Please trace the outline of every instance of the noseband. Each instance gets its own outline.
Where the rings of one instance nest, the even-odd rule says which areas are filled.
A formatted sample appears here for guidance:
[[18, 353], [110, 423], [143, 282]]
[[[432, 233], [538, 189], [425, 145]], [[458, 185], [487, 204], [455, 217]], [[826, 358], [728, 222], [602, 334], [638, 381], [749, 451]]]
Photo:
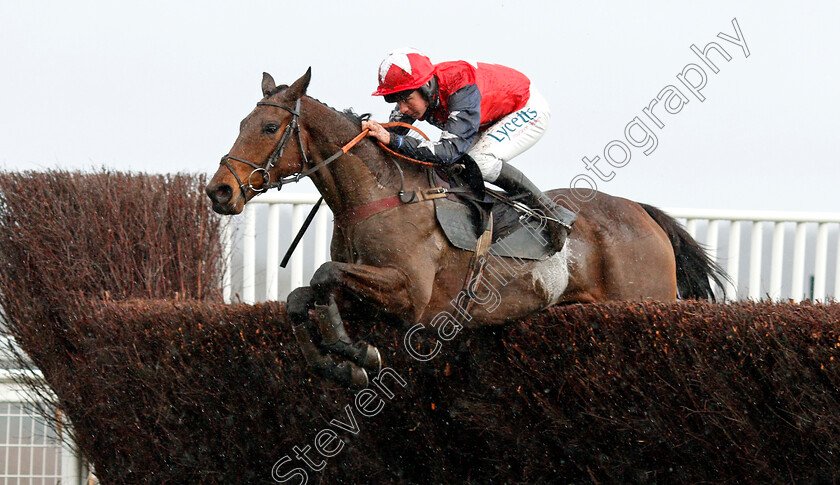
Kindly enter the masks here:
[[[262, 193], [273, 188], [280, 188], [285, 184], [298, 182], [299, 180], [320, 168], [322, 164], [309, 170], [303, 168], [309, 163], [301, 136], [300, 124], [299, 124], [301, 100], [299, 98], [294, 109], [284, 105], [268, 101], [259, 101], [256, 106], [273, 106], [288, 111], [292, 116], [279, 142], [262, 167], [250, 161], [228, 154], [222, 157], [220, 164], [225, 165], [238, 182], [241, 192], [241, 196], [245, 196], [247, 189], [257, 193]], [[296, 136], [303, 162], [300, 171], [290, 176], [281, 178], [272, 183], [270, 179], [270, 171], [282, 156], [286, 146], [293, 135]], [[253, 168], [247, 179], [247, 185], [240, 178], [231, 165], [230, 160], [245, 164]], [[261, 176], [263, 184], [260, 188], [254, 187], [252, 181], [255, 174]]]

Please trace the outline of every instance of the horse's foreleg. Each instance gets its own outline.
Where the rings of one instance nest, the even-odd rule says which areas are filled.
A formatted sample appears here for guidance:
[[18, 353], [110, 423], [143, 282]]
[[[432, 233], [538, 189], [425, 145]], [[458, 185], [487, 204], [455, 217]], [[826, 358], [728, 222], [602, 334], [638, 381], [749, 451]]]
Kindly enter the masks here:
[[377, 267], [366, 265], [335, 262], [326, 262], [316, 271], [311, 281], [312, 288], [325, 299], [330, 295], [335, 296], [337, 301], [344, 304], [348, 308], [360, 303], [392, 316], [408, 321], [415, 321], [422, 312], [430, 297], [433, 278], [431, 271], [427, 278], [420, 274], [411, 279], [407, 273], [396, 267]]
[[[308, 365], [314, 372], [322, 376], [336, 381], [343, 385], [353, 388], [365, 388], [369, 382], [366, 370], [349, 361], [336, 362], [331, 356], [325, 354], [319, 349], [318, 344], [324, 341], [323, 337], [319, 340], [319, 328], [315, 326], [310, 315], [310, 311], [316, 308], [316, 293], [309, 287], [302, 287], [293, 291], [287, 299], [287, 312], [292, 322], [293, 333]], [[349, 337], [345, 340], [349, 343]], [[378, 350], [376, 356], [378, 360]], [[338, 341], [342, 341], [339, 337]]]
[[322, 346], [329, 351], [343, 356], [349, 359], [355, 364], [370, 372], [380, 372], [382, 364], [381, 357], [378, 349], [363, 341], [353, 342], [348, 335], [333, 295], [331, 293], [328, 305], [315, 305], [315, 316], [322, 341]]
[[414, 278], [409, 277], [407, 273], [395, 267], [382, 267], [336, 262], [329, 262], [322, 265], [316, 272], [311, 281], [311, 285], [318, 301], [329, 301], [328, 305], [315, 305], [316, 313], [323, 345], [329, 351], [343, 356], [370, 372], [377, 372], [382, 366], [379, 350], [363, 341], [353, 343], [348, 336], [336, 302], [343, 303], [343, 310], [369, 315], [373, 309], [385, 316], [403, 321], [414, 321], [428, 304], [433, 282], [433, 273], [414, 274]]

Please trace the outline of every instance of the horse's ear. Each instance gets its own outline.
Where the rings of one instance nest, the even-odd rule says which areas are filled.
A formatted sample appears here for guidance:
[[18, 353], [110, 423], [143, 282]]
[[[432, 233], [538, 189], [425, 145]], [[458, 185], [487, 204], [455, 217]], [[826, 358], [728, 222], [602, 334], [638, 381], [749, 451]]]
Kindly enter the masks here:
[[302, 97], [306, 92], [308, 86], [311, 79], [311, 67], [309, 67], [304, 75], [293, 83], [289, 88], [288, 93], [295, 99]]
[[276, 88], [276, 84], [272, 76], [264, 71], [263, 75], [261, 88], [264, 96], [268, 96]]

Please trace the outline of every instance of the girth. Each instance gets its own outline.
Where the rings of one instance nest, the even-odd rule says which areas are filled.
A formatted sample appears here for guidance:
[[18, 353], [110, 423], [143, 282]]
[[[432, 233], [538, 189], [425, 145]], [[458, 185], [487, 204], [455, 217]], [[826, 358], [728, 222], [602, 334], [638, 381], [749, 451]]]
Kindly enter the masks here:
[[433, 187], [433, 188], [411, 191], [370, 202], [354, 209], [345, 211], [335, 217], [335, 221], [337, 225], [345, 229], [351, 228], [372, 216], [381, 212], [397, 207], [401, 205], [427, 201], [436, 199], [446, 197], [450, 190], [442, 187]]

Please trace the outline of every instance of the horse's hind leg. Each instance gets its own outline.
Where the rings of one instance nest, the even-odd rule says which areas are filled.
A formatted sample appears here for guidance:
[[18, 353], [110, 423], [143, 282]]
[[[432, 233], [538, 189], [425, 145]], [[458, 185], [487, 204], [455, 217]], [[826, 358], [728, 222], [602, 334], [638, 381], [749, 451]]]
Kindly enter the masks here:
[[[335, 351], [340, 350], [345, 351], [338, 353], [346, 354], [349, 348], [357, 351], [344, 357], [352, 356], [364, 363], [373, 360], [366, 354], [356, 350], [362, 346], [354, 346], [346, 335], [341, 322], [339, 329], [328, 330], [326, 340], [323, 334], [319, 335], [319, 327], [326, 327], [322, 323], [317, 328], [310, 315], [310, 310], [317, 309], [315, 292], [309, 287], [304, 287], [294, 290], [287, 299], [287, 312], [293, 324], [293, 332], [300, 348], [309, 366], [315, 373], [349, 387], [354, 388], [365, 388], [369, 383], [367, 371], [363, 368], [350, 361], [337, 361], [320, 350], [319, 344], [326, 345], [327, 349]], [[376, 360], [379, 365], [379, 354], [376, 350]]]

